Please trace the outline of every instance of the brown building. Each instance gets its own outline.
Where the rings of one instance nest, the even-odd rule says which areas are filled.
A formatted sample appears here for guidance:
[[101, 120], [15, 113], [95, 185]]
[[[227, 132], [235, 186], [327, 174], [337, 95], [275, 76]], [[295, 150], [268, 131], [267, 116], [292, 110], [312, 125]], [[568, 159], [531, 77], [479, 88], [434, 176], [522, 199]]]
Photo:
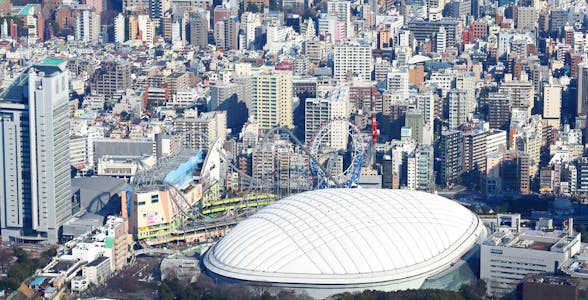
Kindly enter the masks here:
[[115, 92], [127, 89], [131, 84], [131, 75], [130, 64], [125, 62], [113, 61], [106, 61], [102, 63], [100, 68], [96, 70], [92, 80], [91, 90], [93, 94], [103, 95], [107, 98], [111, 97]]
[[479, 39], [485, 39], [487, 36], [487, 30], [488, 26], [486, 22], [480, 21], [476, 22], [475, 21], [472, 25], [471, 24], [473, 41], [475, 41]]
[[177, 92], [179, 90], [181, 90], [190, 86], [190, 77], [189, 73], [173, 73], [166, 78], [166, 82], [169, 89], [169, 92], [173, 94]]
[[12, 4], [10, 0], [0, 0], [0, 15], [5, 16], [10, 14], [12, 6]]
[[63, 32], [65, 30], [72, 30], [73, 32], [74, 24], [75, 20], [72, 12], [72, 8], [69, 6], [61, 6], [56, 10], [55, 15], [55, 21], [56, 21], [59, 32]]
[[581, 295], [580, 291], [581, 283], [579, 279], [569, 277], [541, 274], [529, 274], [523, 279], [522, 286], [522, 300], [550, 300], [554, 299], [561, 300], [573, 300], [580, 299]]
[[408, 72], [409, 78], [409, 84], [412, 85], [419, 85], [423, 83], [425, 78], [424, 65], [411, 65], [409, 68]]

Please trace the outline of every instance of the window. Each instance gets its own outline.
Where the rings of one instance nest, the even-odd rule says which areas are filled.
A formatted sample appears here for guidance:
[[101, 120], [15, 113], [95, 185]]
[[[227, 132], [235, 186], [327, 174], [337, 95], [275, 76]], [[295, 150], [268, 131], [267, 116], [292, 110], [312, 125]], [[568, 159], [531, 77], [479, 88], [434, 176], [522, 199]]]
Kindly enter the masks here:
[[159, 195], [157, 194], [153, 194], [155, 195], [151, 195], [151, 203], [158, 203], [159, 201]]

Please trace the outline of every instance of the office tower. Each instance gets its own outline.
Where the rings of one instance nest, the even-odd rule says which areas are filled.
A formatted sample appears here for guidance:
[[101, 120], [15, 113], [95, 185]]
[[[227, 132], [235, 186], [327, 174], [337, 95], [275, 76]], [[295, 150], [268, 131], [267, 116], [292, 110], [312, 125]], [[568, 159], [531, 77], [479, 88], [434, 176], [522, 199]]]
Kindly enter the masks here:
[[489, 123], [490, 128], [497, 129], [506, 130], [510, 129], [509, 128], [511, 113], [511, 108], [510, 99], [509, 95], [498, 93], [490, 93], [487, 100], [487, 119]]
[[354, 45], [347, 44], [334, 47], [334, 78], [340, 81], [344, 81], [351, 78], [356, 77], [361, 80], [367, 81], [371, 81], [372, 63], [371, 48], [367, 45]]
[[100, 16], [95, 11], [94, 7], [80, 5], [75, 9], [74, 14], [74, 36], [76, 40], [92, 44], [96, 44], [99, 42], [101, 25]]
[[577, 108], [576, 115], [584, 114], [588, 114], [588, 64], [584, 63], [578, 64], [577, 92]]
[[209, 150], [209, 148], [218, 138], [223, 143], [226, 139], [227, 116], [225, 111], [212, 111], [210, 112], [202, 113], [198, 117], [195, 112], [186, 114], [183, 118], [179, 118], [174, 121], [174, 128], [176, 134], [183, 136], [183, 142], [186, 147], [196, 150]]
[[129, 63], [121, 61], [110, 60], [101, 62], [100, 68], [94, 73], [92, 80], [91, 89], [92, 94], [103, 95], [107, 98], [109, 98], [118, 91], [123, 91], [130, 87], [131, 83], [131, 67]]
[[[305, 142], [310, 143], [315, 137], [317, 132], [321, 126], [334, 119], [345, 119], [349, 117], [349, 87], [339, 87], [332, 90], [323, 98], [308, 98], [305, 102]], [[348, 125], [343, 122], [336, 122], [333, 126], [329, 133], [326, 147], [330, 147], [334, 149], [346, 149], [348, 137]]]
[[289, 128], [293, 128], [292, 99], [293, 95], [292, 82], [292, 76], [290, 72], [282, 72], [261, 73], [253, 76], [251, 82], [251, 99], [253, 116], [258, 122], [261, 129], [267, 130], [277, 126], [281, 126]]
[[560, 127], [561, 106], [562, 102], [562, 86], [557, 83], [549, 83], [543, 87], [543, 97], [544, 101], [543, 110], [543, 119], [547, 121], [547, 124], [555, 128], [559, 129]]
[[467, 118], [466, 109], [466, 90], [451, 89], [447, 95], [448, 99], [448, 113], [449, 128], [453, 130], [458, 128], [458, 127], [466, 122], [466, 116]]
[[126, 30], [126, 21], [124, 16], [121, 12], [115, 17], [114, 24], [114, 42], [117, 43], [124, 43], [126, 40], [125, 34]]
[[2, 241], [21, 242], [25, 241], [32, 242], [46, 241], [52, 244], [59, 243], [59, 229], [72, 215], [69, 140], [69, 122], [68, 118], [69, 82], [65, 60], [48, 58], [26, 70], [0, 96], [0, 115], [0, 182], [0, 218]]
[[239, 25], [237, 17], [228, 17], [230, 18], [225, 18], [217, 22], [214, 27], [214, 32], [215, 42], [216, 46], [225, 50], [237, 50], [239, 46], [238, 43], [238, 39]]
[[405, 117], [405, 123], [404, 127], [407, 127], [411, 129], [411, 137], [417, 144], [422, 144], [423, 140], [423, 129], [424, 125], [423, 112], [419, 110], [415, 109], [411, 109], [406, 112]]
[[438, 184], [442, 186], [450, 187], [456, 184], [458, 184], [462, 173], [464, 153], [463, 148], [463, 132], [455, 130], [448, 131], [442, 131], [437, 152], [440, 159], [439, 168], [437, 172], [438, 176]]
[[196, 14], [190, 22], [190, 44], [195, 46], [199, 46], [200, 48], [204, 48], [208, 46], [208, 20], [204, 16], [200, 14]]

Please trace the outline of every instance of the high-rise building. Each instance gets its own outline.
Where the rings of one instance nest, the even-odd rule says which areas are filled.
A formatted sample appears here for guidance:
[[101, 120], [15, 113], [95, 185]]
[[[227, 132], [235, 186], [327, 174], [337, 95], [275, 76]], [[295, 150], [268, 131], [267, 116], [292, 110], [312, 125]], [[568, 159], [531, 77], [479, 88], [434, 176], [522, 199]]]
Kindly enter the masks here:
[[486, 168], [486, 139], [488, 132], [480, 130], [473, 130], [464, 133], [464, 172], [477, 172], [480, 174], [485, 174]]
[[89, 6], [81, 5], [75, 8], [74, 15], [74, 36], [76, 40], [92, 44], [98, 44], [100, 37], [101, 22], [100, 15], [96, 13], [95, 8]]
[[404, 68], [400, 69], [394, 69], [390, 70], [387, 75], [387, 79], [386, 81], [387, 85], [387, 89], [402, 96], [402, 100], [408, 98], [409, 92], [409, 76], [408, 69]]
[[577, 115], [584, 114], [588, 114], [588, 64], [584, 63], [578, 64], [577, 94], [576, 113]]
[[455, 45], [459, 41], [461, 37], [459, 36], [460, 30], [460, 22], [458, 19], [448, 18], [447, 19], [437, 20], [423, 20], [413, 19], [407, 22], [408, 27], [410, 31], [414, 36], [415, 39], [420, 42], [424, 42], [426, 39], [433, 40], [434, 36], [438, 33], [441, 27], [444, 27], [446, 34], [447, 39], [446, 44], [449, 47]]
[[543, 119], [547, 121], [547, 124], [555, 128], [559, 129], [560, 127], [561, 108], [562, 102], [562, 86], [556, 83], [551, 83], [543, 86], [543, 97], [544, 101], [543, 110]]
[[153, 20], [158, 20], [162, 18], [165, 11], [170, 8], [170, 1], [168, 0], [149, 0], [149, 18]]
[[196, 46], [203, 48], [208, 46], [208, 31], [209, 26], [208, 25], [208, 21], [205, 17], [200, 14], [196, 14], [189, 24], [190, 28], [190, 44]]
[[520, 80], [506, 80], [499, 88], [499, 92], [504, 93], [509, 95], [511, 100], [511, 106], [513, 109], [516, 108], [525, 109], [527, 112], [527, 118], [530, 118], [532, 110], [534, 106], [534, 92], [533, 83], [527, 79], [526, 75]]
[[524, 31], [533, 31], [536, 29], [539, 16], [539, 13], [535, 7], [518, 7], [517, 12], [517, 28]]
[[435, 52], [440, 53], [444, 53], [447, 49], [447, 43], [446, 45], [447, 35], [444, 27], [441, 27], [436, 35]]
[[435, 117], [435, 94], [430, 90], [419, 92], [416, 96], [416, 107], [423, 112], [424, 120], [426, 124], [433, 124]]
[[69, 81], [66, 67], [67, 61], [58, 59], [48, 58], [24, 71], [0, 96], [0, 123], [0, 186], [0, 220], [2, 240], [15, 242], [30, 241], [46, 241], [52, 244], [58, 243], [60, 227], [72, 217], [72, 210], [69, 144], [69, 111], [68, 107], [69, 93]]
[[[349, 87], [340, 87], [334, 89], [324, 98], [308, 98], [305, 102], [305, 142], [309, 143], [314, 139], [315, 135], [322, 125], [326, 124], [329, 120], [349, 118], [349, 110], [348, 106], [349, 100]], [[348, 137], [348, 124], [341, 122], [336, 122], [333, 126], [329, 133], [326, 147], [330, 147], [334, 149], [346, 149]]]
[[218, 138], [223, 143], [226, 139], [227, 117], [225, 111], [210, 111], [212, 112], [201, 113], [200, 116], [196, 116], [196, 113], [189, 113], [182, 118], [175, 119], [174, 128], [177, 134], [182, 135], [184, 146], [194, 150], [208, 150]]
[[131, 83], [131, 75], [130, 64], [120, 61], [111, 60], [109, 61], [103, 61], [100, 66], [100, 69], [96, 70], [92, 80], [91, 89], [92, 94], [103, 95], [107, 98], [109, 98], [118, 91], [123, 91], [130, 87]]
[[126, 32], [126, 21], [124, 16], [121, 12], [115, 17], [114, 24], [114, 42], [117, 43], [124, 43], [126, 40], [125, 34]]
[[[353, 27], [351, 21], [351, 2], [347, 1], [336, 0], [332, 0], [327, 2], [327, 12], [329, 16], [333, 15], [336, 16], [336, 21], [337, 25], [341, 24], [339, 27], [345, 32], [341, 36], [342, 39], [346, 39], [350, 37], [354, 36], [353, 31]], [[330, 32], [331, 34], [335, 34], [335, 32]]]
[[412, 155], [407, 159], [407, 185], [408, 189], [421, 190], [430, 192], [434, 191], [435, 186], [434, 171], [434, 154], [433, 147], [429, 145], [419, 145]]
[[499, 93], [490, 93], [487, 100], [487, 117], [489, 124], [490, 128], [496, 129], [507, 130], [509, 129], [511, 110], [510, 98], [508, 95]]
[[289, 128], [293, 128], [293, 118], [292, 103], [293, 93], [291, 72], [281, 71], [280, 72], [260, 73], [253, 76], [251, 80], [251, 99], [253, 116], [258, 122], [261, 129], [267, 130], [277, 126], [281, 126]]
[[411, 109], [406, 112], [405, 117], [405, 127], [411, 128], [411, 136], [414, 141], [419, 144], [423, 144], [423, 129], [424, 125], [423, 112], [417, 109]]
[[217, 22], [214, 27], [214, 34], [216, 46], [222, 48], [226, 50], [237, 50], [239, 47], [239, 41], [238, 37], [239, 29], [239, 23], [237, 17], [228, 17], [230, 18], [225, 18]]
[[455, 79], [455, 83], [456, 89], [463, 90], [465, 91], [466, 95], [465, 94], [466, 100], [466, 114], [469, 119], [475, 112], [477, 106], [476, 97], [476, 81], [473, 73], [459, 73]]
[[351, 78], [356, 77], [361, 80], [367, 81], [371, 81], [372, 63], [371, 48], [367, 45], [348, 45], [342, 45], [334, 47], [334, 78], [340, 81], [344, 81]]
[[458, 127], [466, 122], [466, 116], [467, 118], [466, 109], [466, 90], [451, 89], [447, 95], [448, 99], [448, 110], [449, 128], [453, 130], [458, 128]]
[[437, 172], [438, 176], [438, 184], [444, 186], [452, 186], [459, 183], [460, 178], [463, 171], [463, 160], [464, 156], [463, 145], [463, 132], [455, 130], [441, 132], [441, 137], [440, 137], [438, 150], [437, 152], [440, 159], [439, 168]]
[[147, 15], [140, 15], [137, 17], [138, 33], [138, 39], [149, 44], [153, 44], [154, 43], [155, 35], [156, 24], [154, 20], [153, 20]]

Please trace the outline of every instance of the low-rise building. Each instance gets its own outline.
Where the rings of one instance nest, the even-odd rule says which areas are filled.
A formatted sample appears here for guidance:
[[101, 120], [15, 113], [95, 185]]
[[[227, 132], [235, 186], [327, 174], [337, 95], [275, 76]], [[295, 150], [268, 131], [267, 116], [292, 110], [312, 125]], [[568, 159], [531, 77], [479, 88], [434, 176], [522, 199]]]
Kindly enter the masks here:
[[513, 291], [517, 286], [528, 274], [539, 273], [554, 273], [572, 257], [581, 251], [581, 234], [572, 232], [573, 224], [564, 230], [555, 230], [550, 224], [542, 228], [538, 226], [536, 229], [522, 228], [520, 214], [515, 215], [497, 215], [497, 229], [481, 246], [480, 278], [486, 281], [489, 293], [498, 297], [505, 295]]

